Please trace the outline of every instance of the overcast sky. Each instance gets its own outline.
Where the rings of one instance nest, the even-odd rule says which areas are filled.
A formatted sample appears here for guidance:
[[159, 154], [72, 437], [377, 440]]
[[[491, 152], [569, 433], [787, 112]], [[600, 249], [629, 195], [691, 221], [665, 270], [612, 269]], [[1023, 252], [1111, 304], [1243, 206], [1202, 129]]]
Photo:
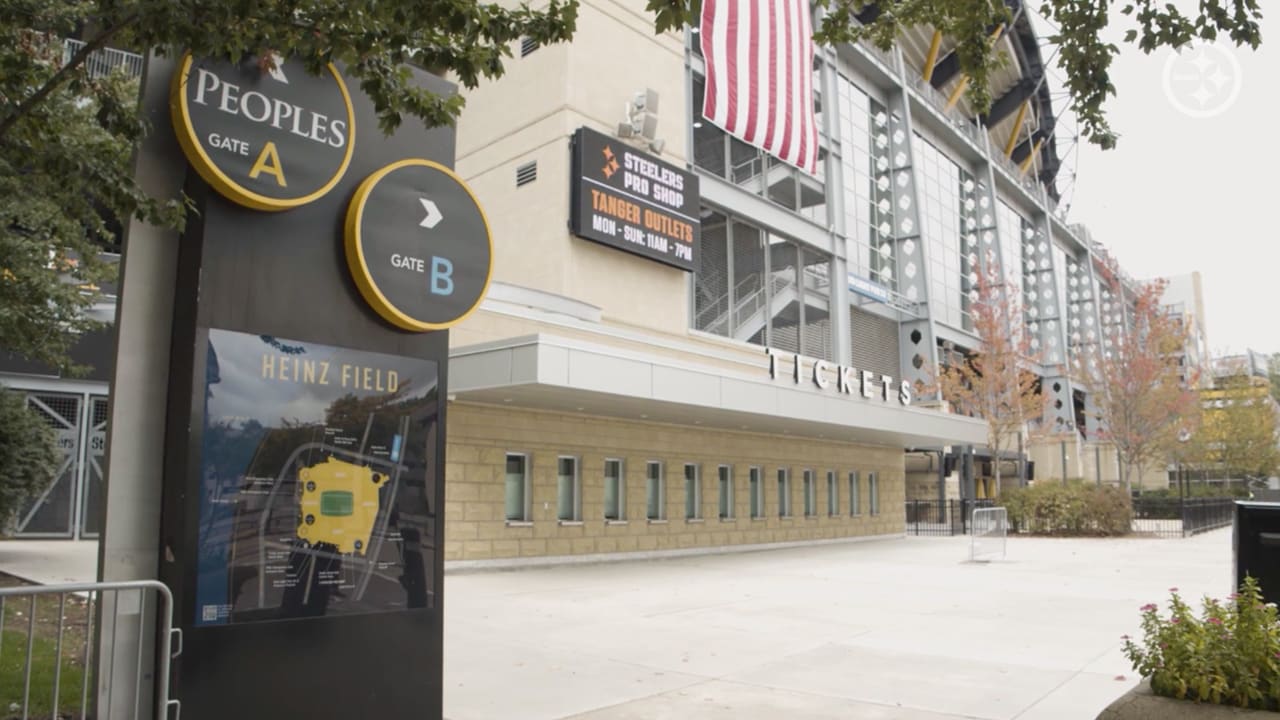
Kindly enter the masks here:
[[1270, 3], [1263, 6], [1271, 15], [1262, 24], [1264, 44], [1257, 52], [1223, 43], [1176, 56], [1166, 49], [1147, 55], [1114, 39], [1123, 48], [1111, 74], [1118, 93], [1109, 104], [1111, 124], [1122, 135], [1117, 148], [1106, 152], [1081, 142], [1075, 184], [1063, 196], [1071, 201], [1069, 221], [1087, 224], [1095, 238], [1109, 247], [1132, 276], [1142, 278], [1183, 274], [1198, 270], [1202, 274], [1208, 342], [1214, 355], [1250, 348], [1267, 353], [1280, 352], [1280, 231], [1280, 92], [1280, 24]]

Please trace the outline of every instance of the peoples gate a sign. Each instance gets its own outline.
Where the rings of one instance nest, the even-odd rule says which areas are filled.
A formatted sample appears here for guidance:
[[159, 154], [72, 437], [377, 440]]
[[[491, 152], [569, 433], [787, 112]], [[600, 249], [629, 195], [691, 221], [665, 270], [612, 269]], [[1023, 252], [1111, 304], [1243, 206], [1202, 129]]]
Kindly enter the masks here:
[[299, 61], [248, 56], [236, 65], [225, 59], [195, 59], [187, 54], [174, 77], [170, 103], [176, 135], [190, 164], [215, 190], [232, 201], [257, 210], [277, 211], [305, 205], [323, 196], [339, 182], [350, 163], [355, 143], [354, 111], [346, 85], [337, 69], [330, 64], [319, 76], [311, 75]]

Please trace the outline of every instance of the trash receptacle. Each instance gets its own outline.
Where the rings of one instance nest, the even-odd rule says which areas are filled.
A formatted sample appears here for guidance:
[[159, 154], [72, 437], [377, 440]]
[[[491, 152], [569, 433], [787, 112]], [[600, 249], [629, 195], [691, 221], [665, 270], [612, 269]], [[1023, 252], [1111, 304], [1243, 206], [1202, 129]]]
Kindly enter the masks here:
[[1254, 577], [1259, 583], [1265, 602], [1280, 603], [1280, 502], [1237, 501], [1234, 527], [1234, 549], [1236, 588], [1242, 584], [1246, 575]]

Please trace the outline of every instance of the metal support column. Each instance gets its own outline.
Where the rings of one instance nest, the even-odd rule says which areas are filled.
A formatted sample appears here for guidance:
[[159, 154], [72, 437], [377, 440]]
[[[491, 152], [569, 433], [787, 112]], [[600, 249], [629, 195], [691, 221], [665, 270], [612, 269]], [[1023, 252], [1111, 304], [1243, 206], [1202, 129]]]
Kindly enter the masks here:
[[[890, 234], [893, 239], [892, 251], [896, 261], [897, 290], [908, 300], [928, 308], [929, 296], [927, 244], [920, 232], [918, 210], [920, 205], [912, 149], [913, 130], [909, 98], [901, 80], [904, 76], [901, 49], [895, 46], [895, 56], [899, 85], [890, 92], [888, 112], [883, 120], [873, 117], [873, 125], [883, 128], [883, 134], [877, 133], [876, 146], [886, 149], [873, 151], [879, 155], [876, 162], [891, 169], [885, 175], [892, 189], [893, 223]], [[917, 387], [932, 385], [932, 374], [938, 363], [936, 335], [932, 311], [926, 311], [924, 319], [900, 324], [900, 362], [904, 378]]]

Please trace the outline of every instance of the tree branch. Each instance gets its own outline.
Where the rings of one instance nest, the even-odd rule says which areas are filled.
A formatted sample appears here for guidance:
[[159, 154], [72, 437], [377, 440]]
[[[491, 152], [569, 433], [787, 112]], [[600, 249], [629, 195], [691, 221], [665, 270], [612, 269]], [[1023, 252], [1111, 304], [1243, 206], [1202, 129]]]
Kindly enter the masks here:
[[38, 89], [15, 107], [0, 123], [0, 140], [25, 115], [68, 80], [72, 73], [85, 63], [91, 54], [103, 48], [114, 35], [138, 20], [138, 15], [134, 13], [126, 16], [115, 25], [105, 30], [85, 45], [47, 81]]

